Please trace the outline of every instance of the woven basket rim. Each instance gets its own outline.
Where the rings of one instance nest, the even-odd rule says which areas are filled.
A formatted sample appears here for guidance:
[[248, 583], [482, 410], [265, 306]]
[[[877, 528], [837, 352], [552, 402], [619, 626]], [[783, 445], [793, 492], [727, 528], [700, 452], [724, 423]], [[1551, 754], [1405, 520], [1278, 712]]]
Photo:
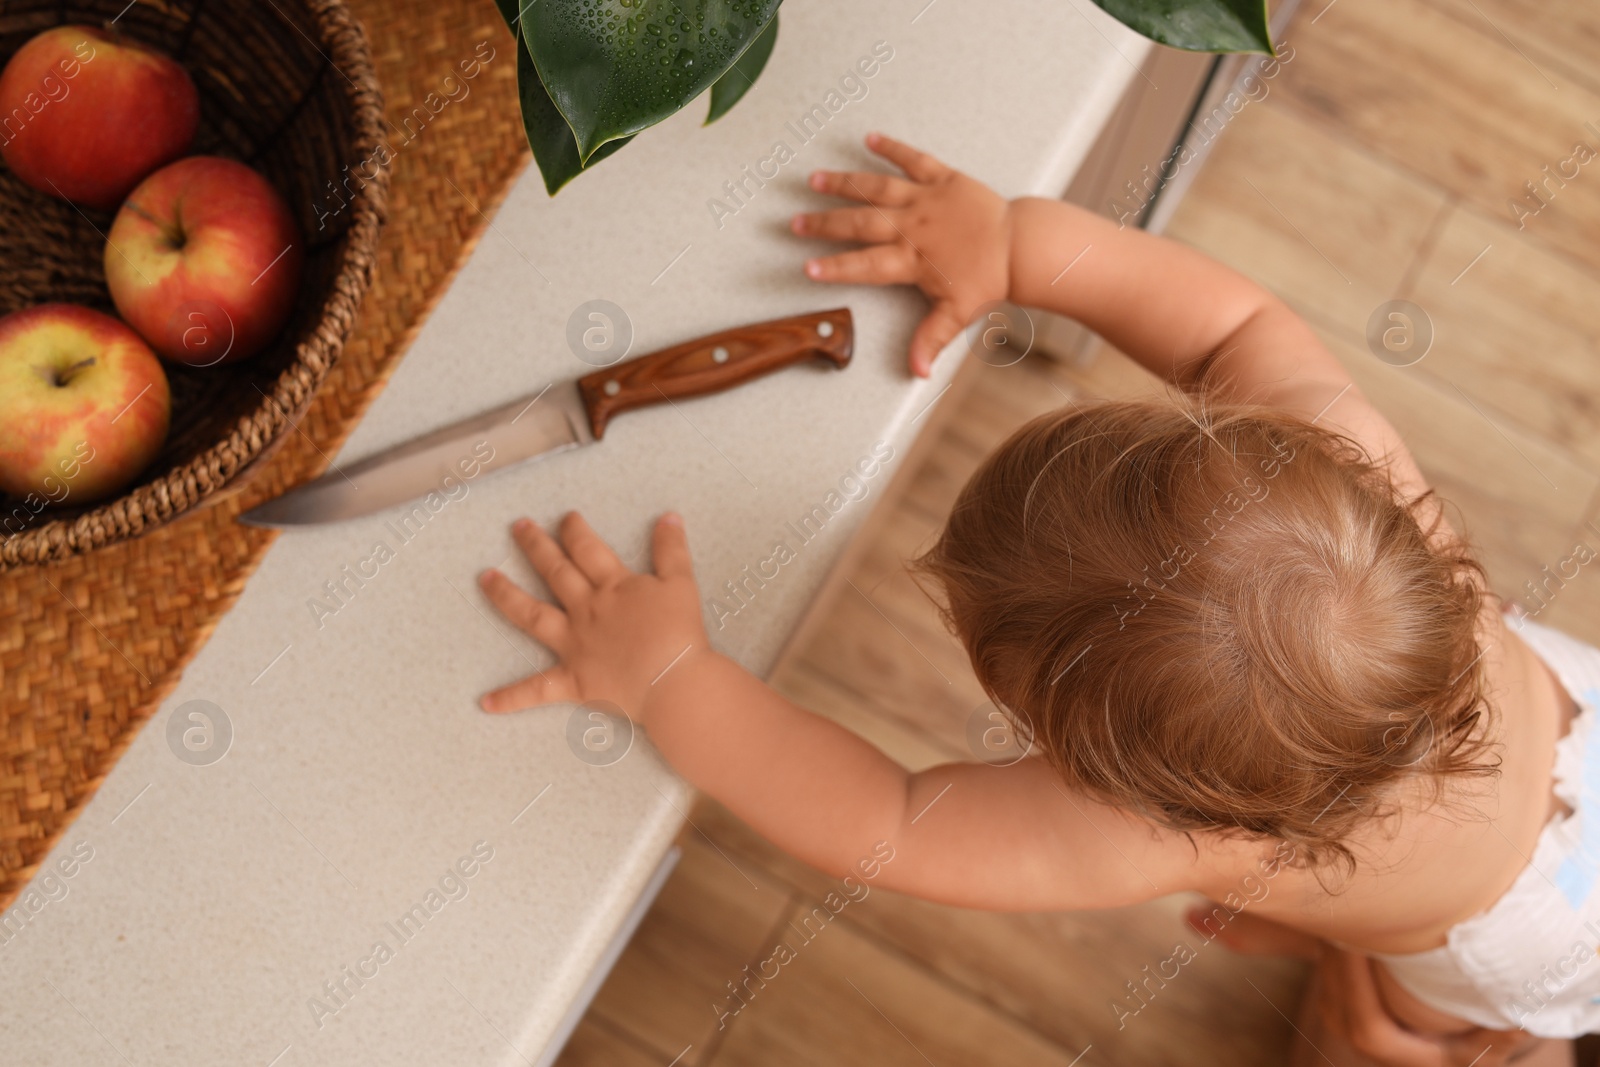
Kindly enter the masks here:
[[[154, 480], [71, 517], [53, 519], [0, 539], [0, 571], [67, 559], [136, 536], [170, 522], [237, 484], [247, 472], [253, 471], [303, 413], [338, 358], [371, 281], [387, 200], [390, 170], [386, 162], [350, 196], [351, 218], [335, 275], [316, 321], [296, 346], [294, 360], [279, 373], [271, 393], [208, 448]], [[383, 102], [365, 33], [343, 0], [306, 0], [306, 8], [315, 19], [324, 57], [343, 75], [344, 93], [351, 106], [352, 139], [349, 148], [355, 159], [375, 159], [383, 139]], [[214, 462], [229, 456], [238, 462], [231, 474], [219, 481], [207, 472]]]

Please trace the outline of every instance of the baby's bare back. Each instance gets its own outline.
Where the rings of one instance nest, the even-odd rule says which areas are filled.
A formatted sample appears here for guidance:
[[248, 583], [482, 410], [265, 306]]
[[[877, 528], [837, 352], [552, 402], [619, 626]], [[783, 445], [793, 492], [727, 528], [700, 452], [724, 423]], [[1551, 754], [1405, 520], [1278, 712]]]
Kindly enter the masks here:
[[[1450, 927], [1492, 906], [1527, 866], [1542, 828], [1563, 806], [1551, 791], [1554, 747], [1578, 709], [1542, 661], [1495, 609], [1487, 608], [1480, 632], [1500, 770], [1495, 777], [1451, 780], [1437, 797], [1431, 782], [1413, 782], [1399, 801], [1400, 816], [1365, 831], [1351, 843], [1358, 861], [1351, 875], [1286, 866], [1263, 878], [1258, 844], [1218, 842], [1217, 885], [1206, 890], [1218, 901], [1231, 892], [1257, 914], [1369, 953], [1413, 953], [1444, 945]], [[1246, 876], [1255, 880], [1247, 892], [1239, 889]]]

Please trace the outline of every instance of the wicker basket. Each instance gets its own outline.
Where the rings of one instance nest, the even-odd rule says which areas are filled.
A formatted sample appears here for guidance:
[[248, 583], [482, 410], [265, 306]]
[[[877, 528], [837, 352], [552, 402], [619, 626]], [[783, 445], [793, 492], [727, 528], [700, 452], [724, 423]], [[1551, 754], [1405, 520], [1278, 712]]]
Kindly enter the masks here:
[[[340, 0], [114, 0], [67, 3], [43, 0], [5, 0], [0, 6], [0, 64], [36, 33], [64, 22], [106, 26], [171, 54], [186, 66], [200, 91], [202, 120], [192, 153], [233, 157], [259, 170], [286, 196], [308, 241], [300, 294], [286, 328], [266, 351], [239, 363], [197, 369], [166, 363], [173, 403], [171, 431], [162, 451], [140, 479], [117, 498], [78, 508], [48, 509], [31, 518], [24, 502], [0, 495], [0, 515], [11, 519], [0, 531], [0, 570], [79, 554], [150, 530], [190, 510], [257, 465], [295, 425], [340, 352], [372, 276], [389, 175], [378, 163], [383, 120], [381, 100], [363, 32]], [[55, 300], [81, 304], [115, 315], [101, 268], [104, 238], [112, 219], [34, 191], [0, 165], [0, 314]]]

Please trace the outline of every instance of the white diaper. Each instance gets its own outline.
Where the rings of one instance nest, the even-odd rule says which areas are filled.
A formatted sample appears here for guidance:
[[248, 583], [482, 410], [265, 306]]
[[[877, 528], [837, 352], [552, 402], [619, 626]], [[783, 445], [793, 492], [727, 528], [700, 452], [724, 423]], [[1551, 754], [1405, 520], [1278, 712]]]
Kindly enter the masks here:
[[1600, 896], [1600, 734], [1595, 728], [1596, 707], [1600, 705], [1600, 650], [1530, 620], [1507, 621], [1552, 670], [1581, 710], [1555, 748], [1554, 791], [1572, 810], [1572, 815], [1556, 814], [1541, 832], [1529, 862], [1508, 891], [1487, 910], [1452, 927], [1445, 946], [1413, 954], [1373, 954], [1384, 962], [1400, 985], [1428, 1005], [1494, 1030], [1521, 1028], [1539, 1036], [1568, 1038], [1600, 1030]]

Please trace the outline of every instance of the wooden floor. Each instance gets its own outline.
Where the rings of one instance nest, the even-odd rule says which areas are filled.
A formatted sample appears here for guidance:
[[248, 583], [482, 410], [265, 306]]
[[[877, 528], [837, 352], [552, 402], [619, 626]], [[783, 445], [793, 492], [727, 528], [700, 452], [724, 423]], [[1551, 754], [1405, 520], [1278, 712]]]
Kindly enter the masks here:
[[[1502, 594], [1514, 597], [1583, 542], [1600, 550], [1600, 163], [1571, 164], [1578, 141], [1600, 150], [1600, 7], [1582, 0], [1309, 0], [1284, 37], [1294, 52], [1267, 90], [1233, 119], [1168, 231], [1257, 279], [1302, 311], [1409, 442], [1427, 475], [1459, 512]], [[728, 989], [776, 947], [831, 888], [827, 880], [773, 850], [718, 806], [702, 802], [682, 840], [684, 858], [560, 1060], [564, 1066], [886, 1064], [1278, 1065], [1303, 974], [1290, 962], [1233, 958], [1211, 945], [1120, 1029], [1112, 1006], [1186, 935], [1177, 898], [1114, 912], [1005, 916], [935, 906], [877, 891], [850, 906], [741, 1008]], [[855, 729], [913, 768], [968, 755], [965, 726], [984, 700], [961, 654], [901, 565], [933, 536], [957, 489], [983, 456], [1023, 420], [1078, 395], [1137, 395], [1160, 387], [1118, 353], [1106, 349], [1082, 368], [1031, 357], [1004, 370], [972, 363], [895, 499], [885, 501], [846, 571], [856, 589], [836, 578], [774, 681], [785, 694]], [[1429, 314], [1436, 338], [1423, 361], [1401, 370], [1377, 360], [1365, 343], [1369, 315], [1390, 298], [1411, 299]], [[1600, 644], [1600, 563], [1563, 587], [1538, 618]], [[1543, 182], [1544, 204], [1527, 196], [1527, 181]]]

